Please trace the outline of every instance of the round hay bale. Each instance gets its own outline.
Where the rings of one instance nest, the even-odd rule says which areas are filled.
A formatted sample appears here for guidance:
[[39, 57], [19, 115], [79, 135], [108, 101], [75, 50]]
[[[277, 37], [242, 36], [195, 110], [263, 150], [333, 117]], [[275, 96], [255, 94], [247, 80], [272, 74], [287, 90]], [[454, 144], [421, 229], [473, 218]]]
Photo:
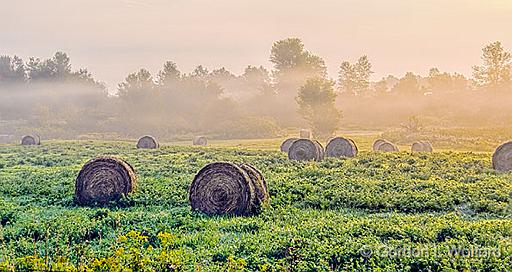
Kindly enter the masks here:
[[351, 140], [353, 139], [347, 139], [352, 142], [356, 150], [356, 156], [358, 152], [358, 148], [355, 142], [356, 141]]
[[202, 136], [196, 136], [193, 140], [193, 145], [206, 146], [208, 143], [208, 141], [206, 137]]
[[492, 160], [493, 168], [498, 171], [501, 172], [507, 172], [512, 171], [512, 141], [500, 145], [499, 147], [498, 147], [493, 155]]
[[297, 138], [289, 138], [287, 139], [281, 144], [280, 149], [282, 152], [288, 152], [288, 151], [290, 147], [293, 143], [295, 141], [299, 139]]
[[23, 136], [21, 141], [21, 145], [40, 145], [40, 137], [37, 135], [26, 135], [24, 136]]
[[256, 198], [253, 202], [253, 207], [251, 213], [255, 214], [261, 212], [261, 207], [268, 204], [270, 198], [266, 182], [261, 172], [253, 166], [249, 164], [241, 164], [240, 167], [247, 173], [251, 180], [255, 193]]
[[290, 160], [305, 161], [309, 161], [314, 160], [318, 161], [322, 160], [323, 156], [322, 151], [323, 149], [319, 143], [308, 139], [299, 139], [294, 142], [290, 147], [288, 152], [288, 156]]
[[420, 141], [413, 143], [411, 147], [411, 152], [413, 153], [422, 152], [426, 152], [428, 153], [433, 152], [433, 148], [430, 142], [426, 141]]
[[383, 139], [380, 139], [376, 140], [373, 144], [373, 151], [379, 151], [379, 148], [380, 144], [385, 143], [383, 142], [387, 142], [387, 141]]
[[311, 134], [312, 134], [310, 130], [305, 129], [301, 129], [299, 134], [299, 138], [304, 139], [311, 139]]
[[137, 181], [136, 175], [133, 167], [126, 162], [120, 159], [111, 157], [99, 157], [91, 160], [84, 165], [79, 174], [76, 180], [75, 193], [75, 200], [78, 204], [83, 205], [99, 204], [104, 205], [111, 201], [119, 200], [122, 196], [126, 196], [135, 189]]
[[137, 143], [137, 148], [140, 149], [155, 149], [159, 148], [159, 144], [155, 138], [149, 135], [147, 135], [140, 138]]
[[434, 149], [433, 148], [432, 143], [431, 145], [430, 141], [420, 141], [423, 143], [425, 150], [425, 152], [429, 152], [429, 153], [433, 152]]
[[221, 215], [225, 214], [232, 215], [251, 215], [254, 211], [254, 207], [256, 200], [256, 190], [253, 185], [253, 181], [247, 172], [240, 167], [232, 163], [222, 162], [216, 162], [207, 165], [198, 172], [191, 185], [189, 192], [189, 199], [193, 210], [202, 212], [209, 215]]
[[317, 161], [320, 161], [324, 159], [325, 157], [325, 150], [323, 146], [318, 140], [314, 140], [314, 141], [317, 146], [317, 150], [319, 151], [319, 155], [317, 159]]
[[358, 150], [355, 144], [351, 139], [347, 139], [342, 137], [337, 137], [330, 140], [326, 147], [326, 153], [327, 157], [346, 157], [351, 158], [356, 156], [358, 152]]
[[397, 152], [399, 151], [398, 147], [394, 144], [390, 142], [386, 141], [378, 145], [377, 148], [379, 152]]

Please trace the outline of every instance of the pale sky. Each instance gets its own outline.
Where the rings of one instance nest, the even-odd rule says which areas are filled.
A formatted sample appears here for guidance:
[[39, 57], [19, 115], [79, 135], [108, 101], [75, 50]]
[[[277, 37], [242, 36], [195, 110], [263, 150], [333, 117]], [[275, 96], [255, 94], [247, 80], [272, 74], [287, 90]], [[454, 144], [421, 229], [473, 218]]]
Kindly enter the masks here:
[[269, 54], [272, 42], [289, 37], [300, 37], [304, 42], [307, 49], [324, 58], [328, 66], [330, 77], [336, 78], [339, 65], [342, 60], [354, 60], [366, 53], [374, 65], [374, 81], [390, 73], [401, 77], [407, 71], [424, 74], [434, 65], [442, 70], [470, 75], [472, 66], [480, 63], [481, 48], [486, 44], [499, 40], [512, 52], [512, 0], [313, 0], [309, 1], [293, 0], [85, 0], [0, 0], [0, 54], [18, 55], [24, 58], [31, 56], [47, 58], [60, 49], [71, 56], [74, 68], [85, 67], [112, 89], [129, 73], [144, 67], [156, 74], [165, 60], [174, 60], [183, 72], [189, 72], [200, 63], [210, 69], [224, 67], [239, 75], [247, 65], [263, 65], [270, 69]]

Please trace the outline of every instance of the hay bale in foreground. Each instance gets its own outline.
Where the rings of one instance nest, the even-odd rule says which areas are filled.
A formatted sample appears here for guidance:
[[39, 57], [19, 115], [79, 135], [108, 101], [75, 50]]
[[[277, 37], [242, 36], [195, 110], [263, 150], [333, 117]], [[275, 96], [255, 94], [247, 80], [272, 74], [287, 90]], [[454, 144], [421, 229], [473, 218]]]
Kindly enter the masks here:
[[328, 143], [326, 147], [326, 156], [329, 157], [346, 157], [351, 158], [356, 156], [358, 152], [358, 150], [353, 140], [344, 138], [342, 137], [338, 137], [331, 139]]
[[153, 136], [147, 135], [140, 138], [137, 143], [137, 148], [140, 149], [155, 149], [159, 148], [159, 144], [156, 139]]
[[312, 135], [311, 131], [306, 129], [301, 129], [299, 133], [299, 138], [304, 139], [311, 139], [311, 135]]
[[260, 212], [262, 207], [268, 204], [270, 198], [268, 190], [266, 181], [264, 177], [260, 171], [252, 165], [248, 164], [241, 164], [240, 167], [247, 173], [251, 180], [254, 188], [256, 197], [251, 211], [252, 214], [256, 214]]
[[492, 160], [493, 168], [498, 171], [501, 172], [507, 172], [512, 171], [512, 141], [500, 145], [499, 147], [498, 147], [493, 155]]
[[376, 146], [378, 152], [397, 152], [399, 151], [398, 147], [394, 144], [388, 141], [384, 140], [384, 142], [379, 142], [381, 143]]
[[323, 159], [324, 155], [323, 147], [316, 141], [314, 141], [307, 139], [299, 139], [294, 142], [290, 147], [288, 152], [288, 156], [290, 160], [305, 161], [312, 161], [310, 160], [320, 161]]
[[209, 215], [236, 215], [247, 216], [256, 214], [260, 212], [263, 205], [267, 204], [269, 197], [267, 187], [263, 176], [257, 169], [250, 165], [246, 164], [238, 165], [226, 162], [216, 162], [207, 165], [198, 172], [191, 185], [189, 192], [189, 200], [193, 210], [202, 212]]
[[318, 140], [314, 140], [315, 144], [316, 143], [318, 151], [319, 151], [319, 156], [317, 160], [318, 161], [322, 161], [325, 157], [325, 148], [323, 146]]
[[193, 141], [193, 145], [206, 146], [208, 143], [208, 141], [206, 137], [202, 136], [197, 136], [195, 137], [194, 137]]
[[433, 148], [431, 143], [427, 141], [419, 141], [414, 143], [413, 143], [411, 147], [411, 152], [414, 153], [424, 152], [429, 153], [433, 152]]
[[26, 135], [22, 137], [21, 141], [21, 145], [40, 145], [40, 139], [39, 135], [33, 134], [35, 135]]
[[84, 165], [79, 174], [76, 180], [75, 193], [75, 200], [78, 204], [83, 205], [99, 204], [103, 205], [113, 201], [119, 200], [122, 196], [126, 196], [135, 189], [137, 181], [136, 175], [133, 167], [126, 162], [120, 159], [111, 157], [99, 157], [91, 160]]
[[289, 138], [287, 139], [281, 144], [280, 149], [282, 152], [288, 152], [290, 147], [293, 143], [294, 142], [299, 139], [297, 138]]

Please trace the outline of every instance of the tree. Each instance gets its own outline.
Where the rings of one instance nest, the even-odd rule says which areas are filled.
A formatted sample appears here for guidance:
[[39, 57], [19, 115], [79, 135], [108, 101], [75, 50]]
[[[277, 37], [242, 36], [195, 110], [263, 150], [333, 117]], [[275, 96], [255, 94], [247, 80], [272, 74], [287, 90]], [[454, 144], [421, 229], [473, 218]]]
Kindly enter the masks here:
[[55, 77], [60, 79], [64, 79], [71, 74], [71, 67], [70, 60], [69, 56], [65, 53], [58, 51], [60, 52], [56, 52], [50, 62], [53, 67], [54, 71], [54, 73], [53, 73]]
[[484, 47], [482, 56], [483, 66], [473, 66], [473, 75], [477, 86], [485, 90], [496, 92], [511, 88], [512, 58], [511, 53], [506, 51], [502, 46], [501, 42], [497, 41]]
[[248, 89], [263, 92], [267, 91], [271, 89], [271, 81], [268, 70], [263, 67], [264, 66], [257, 67], [249, 65], [245, 69], [242, 77], [244, 81], [244, 84]]
[[12, 57], [8, 56], [0, 56], [0, 83], [21, 83], [26, 81], [26, 77], [25, 66], [22, 59], [16, 56]]
[[72, 74], [71, 69], [70, 58], [66, 53], [60, 52], [56, 52], [54, 56], [50, 59], [42, 60], [38, 58], [29, 58], [29, 62], [27, 64], [27, 70], [28, 78], [32, 81], [62, 81], [70, 78], [71, 74]]
[[209, 72], [207, 68], [206, 68], [201, 65], [198, 65], [194, 70], [191, 75], [191, 77], [193, 77], [197, 79], [203, 80], [207, 80], [208, 76], [209, 76]]
[[373, 72], [372, 70], [372, 65], [368, 59], [369, 58], [365, 55], [360, 57], [356, 63], [352, 64], [347, 61], [342, 62], [340, 66], [339, 77], [339, 83], [340, 91], [355, 95], [361, 95], [365, 92], [369, 90], [370, 84], [370, 77]]
[[129, 74], [126, 78], [124, 82], [118, 85], [118, 94], [120, 98], [128, 100], [136, 104], [137, 102], [144, 101], [147, 94], [149, 94], [155, 89], [155, 85], [151, 74], [148, 70], [144, 69], [140, 69], [138, 72]]
[[299, 86], [303, 85], [308, 78], [321, 77], [325, 77], [327, 72], [324, 60], [304, 49], [304, 45], [300, 39], [296, 38], [288, 38], [274, 43], [271, 50], [270, 60], [273, 64], [275, 69], [273, 73], [274, 78], [278, 91], [283, 92], [296, 92]]
[[332, 136], [338, 127], [341, 116], [340, 112], [336, 109], [335, 104], [336, 94], [333, 88], [334, 84], [332, 81], [321, 78], [308, 79], [308, 80], [299, 90], [297, 98], [297, 102], [299, 106], [299, 112], [308, 123], [315, 136], [323, 139]]
[[315, 55], [304, 49], [304, 45], [300, 39], [296, 38], [288, 38], [274, 43], [271, 50], [270, 60], [273, 64], [274, 68], [272, 72], [273, 85], [273, 89], [276, 93], [274, 102], [275, 106], [267, 113], [275, 117], [283, 126], [291, 126], [300, 124], [300, 116], [297, 115], [297, 105], [289, 102], [295, 98], [300, 87], [304, 85], [309, 78], [325, 78], [327, 74], [326, 67], [323, 59]]
[[166, 61], [168, 62], [165, 62], [162, 70], [158, 72], [157, 81], [158, 85], [164, 87], [169, 87], [169, 85], [176, 84], [181, 78], [181, 73], [178, 68], [177, 64], [171, 61]]
[[85, 68], [80, 68], [79, 70], [71, 73], [71, 76], [75, 82], [90, 86], [94, 88], [100, 89], [104, 91], [106, 91], [106, 87], [104, 83], [95, 80], [91, 73]]
[[223, 67], [220, 68], [216, 69], [215, 69], [209, 74], [208, 79], [208, 83], [213, 83], [217, 84], [223, 88], [227, 88], [228, 90], [232, 91], [236, 89], [237, 77], [229, 71]]
[[382, 78], [381, 80], [376, 83], [374, 87], [376, 95], [379, 96], [385, 95], [388, 91], [388, 86], [387, 82], [385, 78]]
[[397, 93], [395, 94], [406, 96], [411, 96], [418, 95], [422, 94], [422, 90], [419, 84], [418, 80], [418, 76], [417, 76], [411, 72], [407, 72], [405, 76], [392, 88], [392, 92]]
[[446, 72], [442, 72], [437, 68], [432, 68], [429, 72], [429, 76], [427, 77], [427, 81], [429, 86], [428, 89], [434, 93], [444, 93], [462, 91], [466, 90], [468, 85], [468, 81], [463, 75], [455, 73], [452, 75]]

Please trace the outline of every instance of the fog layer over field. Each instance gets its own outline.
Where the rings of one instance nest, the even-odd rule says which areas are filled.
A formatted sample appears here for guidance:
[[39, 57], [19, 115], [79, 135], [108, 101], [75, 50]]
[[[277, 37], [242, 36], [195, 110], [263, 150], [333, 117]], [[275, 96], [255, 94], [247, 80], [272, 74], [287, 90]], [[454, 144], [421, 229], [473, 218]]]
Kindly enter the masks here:
[[143, 68], [130, 74], [114, 91], [108, 89], [105, 84], [97, 81], [87, 69], [75, 69], [66, 53], [58, 52], [50, 59], [30, 58], [27, 62], [15, 56], [0, 57], [0, 134], [16, 135], [38, 132], [45, 138], [134, 138], [146, 133], [167, 139], [188, 139], [194, 135], [205, 135], [215, 138], [258, 138], [283, 136], [286, 128], [311, 128], [317, 137], [327, 138], [342, 130], [366, 130], [381, 131], [402, 127], [414, 121], [412, 131], [427, 127], [509, 127], [512, 122], [512, 100], [511, 55], [499, 41], [483, 47], [482, 64], [475, 64], [472, 79], [457, 73], [447, 73], [433, 67], [427, 75], [417, 75], [411, 72], [400, 76], [387, 76], [376, 82], [370, 80], [373, 70], [371, 60], [365, 55], [354, 61], [341, 61], [338, 79], [329, 78], [324, 60], [306, 48], [300, 39], [290, 38], [274, 42], [269, 58], [273, 65], [272, 69], [248, 65], [242, 74], [236, 75], [224, 68], [208, 68], [200, 66], [189, 72], [181, 71], [178, 64], [167, 60], [156, 74]]

